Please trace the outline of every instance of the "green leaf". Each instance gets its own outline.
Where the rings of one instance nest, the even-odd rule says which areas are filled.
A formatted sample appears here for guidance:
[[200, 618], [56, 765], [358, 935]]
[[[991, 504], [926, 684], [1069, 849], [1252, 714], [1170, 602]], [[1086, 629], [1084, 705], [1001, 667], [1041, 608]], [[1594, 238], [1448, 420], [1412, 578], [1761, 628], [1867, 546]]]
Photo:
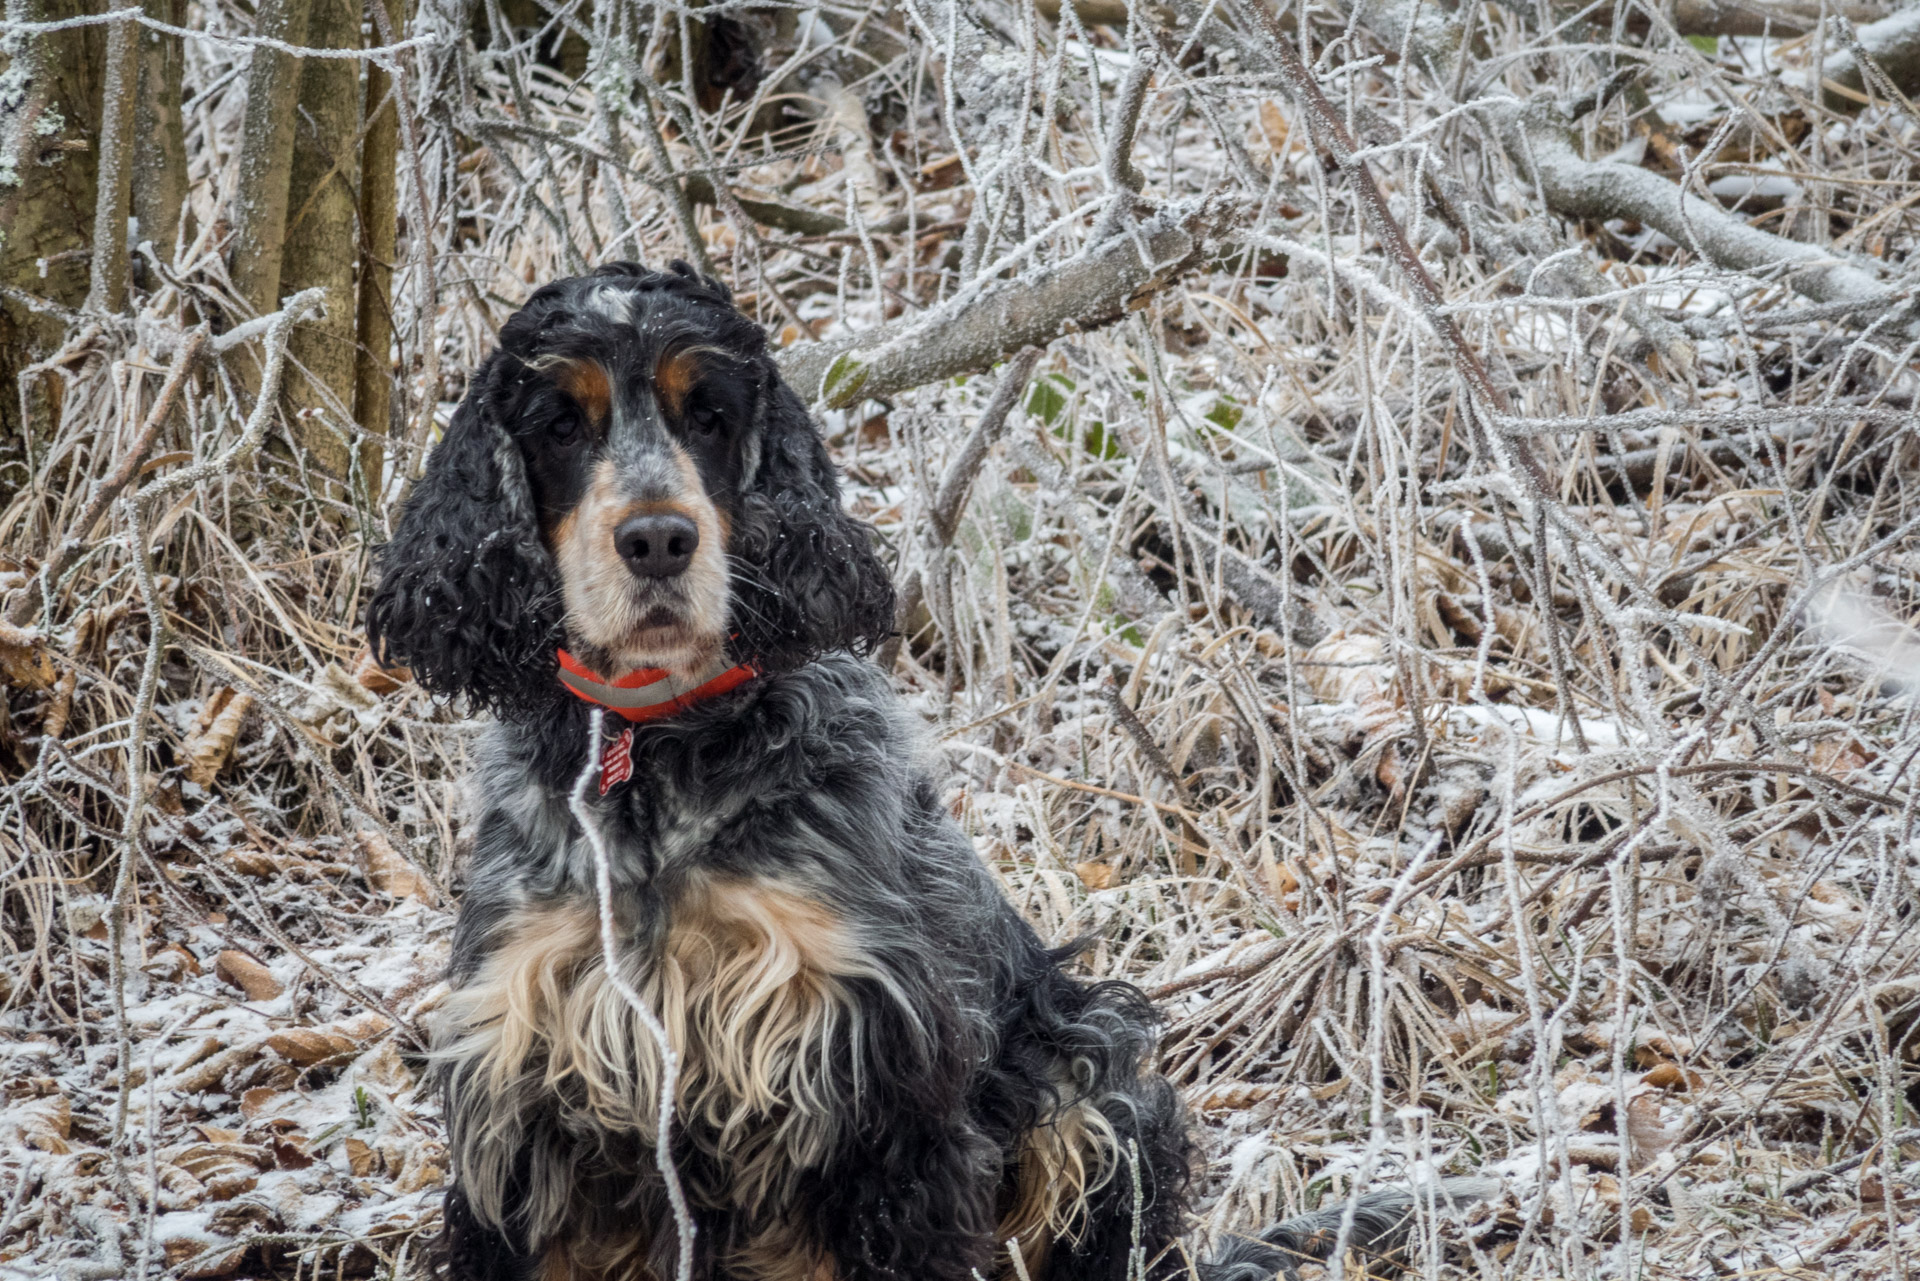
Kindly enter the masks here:
[[822, 403], [829, 408], [844, 408], [856, 401], [868, 378], [869, 366], [851, 353], [845, 353], [836, 358], [825, 375], [821, 391]]
[[1222, 397], [1205, 415], [1205, 419], [1224, 429], [1232, 431], [1244, 417], [1244, 409], [1228, 397]]
[[1687, 42], [1703, 54], [1710, 56], [1717, 56], [1719, 51], [1719, 37], [1711, 35], [1693, 35], [1685, 37]]
[[1050, 427], [1057, 423], [1069, 402], [1067, 393], [1073, 390], [1073, 384], [1068, 380], [1055, 376], [1043, 376], [1035, 379], [1029, 391], [1026, 408], [1028, 414], [1039, 418]]
[[1083, 437], [1084, 448], [1089, 455], [1107, 461], [1121, 457], [1123, 451], [1101, 421], [1094, 421], [1088, 425]]

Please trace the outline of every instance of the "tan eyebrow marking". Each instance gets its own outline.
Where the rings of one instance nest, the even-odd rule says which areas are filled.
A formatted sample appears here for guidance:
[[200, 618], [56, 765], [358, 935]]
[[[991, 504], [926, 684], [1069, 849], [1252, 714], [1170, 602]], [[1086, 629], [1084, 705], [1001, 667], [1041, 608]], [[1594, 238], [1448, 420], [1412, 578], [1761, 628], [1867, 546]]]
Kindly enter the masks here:
[[606, 370], [597, 362], [584, 359], [573, 359], [555, 363], [556, 384], [575, 401], [593, 424], [603, 424], [611, 412], [611, 384]]
[[683, 348], [664, 355], [656, 367], [654, 377], [656, 390], [665, 408], [676, 416], [684, 411], [686, 401], [698, 380], [700, 369], [698, 348]]

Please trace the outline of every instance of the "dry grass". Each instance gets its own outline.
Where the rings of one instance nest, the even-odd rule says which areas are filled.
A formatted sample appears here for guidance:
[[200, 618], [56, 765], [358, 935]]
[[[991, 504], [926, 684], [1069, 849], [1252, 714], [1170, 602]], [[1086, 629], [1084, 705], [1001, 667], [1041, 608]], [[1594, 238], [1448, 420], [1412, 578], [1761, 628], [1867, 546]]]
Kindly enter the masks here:
[[[930, 495], [997, 378], [959, 379], [824, 417], [856, 503], [927, 599], [896, 662], [960, 819], [1044, 934], [1089, 937], [1088, 970], [1143, 985], [1168, 1012], [1164, 1064], [1205, 1124], [1209, 1231], [1249, 1227], [1344, 1191], [1437, 1170], [1500, 1174], [1508, 1193], [1466, 1228], [1438, 1227], [1421, 1276], [1906, 1276], [1912, 1269], [1920, 1063], [1915, 796], [1916, 389], [1908, 313], [1811, 314], [1782, 287], [1715, 269], [1651, 231], [1540, 221], [1528, 178], [1447, 94], [1579, 95], [1631, 48], [1648, 100], [1703, 182], [1762, 169], [1799, 189], [1763, 226], [1905, 268], [1916, 237], [1916, 122], [1896, 106], [1830, 117], [1759, 64], [1795, 50], [1548, 28], [1525, 6], [1486, 9], [1460, 83], [1438, 85], [1359, 33], [1318, 68], [1334, 100], [1415, 140], [1377, 153], [1374, 171], [1495, 380], [1555, 489], [1534, 493], [1470, 423], [1446, 355], [1277, 87], [1226, 56], [1164, 57], [1134, 153], [1148, 201], [1239, 201], [1238, 240], [1116, 324], [1056, 341], [979, 477], [950, 546], [927, 533]], [[404, 390], [384, 499], [357, 502], [272, 444], [193, 484], [75, 530], [94, 485], [120, 462], [157, 393], [180, 329], [232, 311], [211, 237], [241, 115], [233, 46], [197, 44], [189, 63], [197, 227], [131, 319], [83, 327], [57, 363], [64, 416], [0, 519], [12, 590], [35, 593], [25, 629], [0, 633], [9, 718], [0, 731], [5, 1016], [0, 1271], [63, 1276], [404, 1273], [434, 1219], [445, 1154], [408, 1039], [436, 1002], [457, 883], [464, 722], [414, 689], [371, 690], [356, 665], [367, 550], [496, 325], [535, 284], [607, 256], [687, 256], [637, 110], [610, 119], [624, 64], [577, 81], [534, 58], [423, 50], [420, 182], [435, 222], [396, 284]], [[1085, 244], [1126, 39], [1101, 32], [1101, 65], [1029, 10], [991, 6], [981, 94], [943, 103], [928, 53], [817, 59], [890, 116], [859, 138], [834, 114], [754, 135], [752, 104], [665, 133], [673, 165], [734, 164], [738, 186], [846, 219], [844, 233], [775, 232], [699, 206], [704, 251], [782, 341], [866, 326], [968, 288], [979, 270], [1044, 271]], [[236, 372], [262, 343], [234, 346], [192, 379], [143, 485], [241, 440]], [[1461, 236], [1420, 192], [1430, 171], [1492, 227], [1530, 229], [1524, 252]], [[1638, 137], [1627, 93], [1582, 119], [1590, 156]], [[1743, 101], [1774, 128], [1763, 154], [1714, 155]], [[85, 557], [41, 602], [34, 572], [64, 536], [86, 540]], [[1609, 291], [1576, 304], [1555, 293], [1555, 262], [1581, 265]], [[245, 31], [238, 8], [206, 5], [208, 31]], [[438, 297], [423, 311], [419, 250], [433, 253]]]

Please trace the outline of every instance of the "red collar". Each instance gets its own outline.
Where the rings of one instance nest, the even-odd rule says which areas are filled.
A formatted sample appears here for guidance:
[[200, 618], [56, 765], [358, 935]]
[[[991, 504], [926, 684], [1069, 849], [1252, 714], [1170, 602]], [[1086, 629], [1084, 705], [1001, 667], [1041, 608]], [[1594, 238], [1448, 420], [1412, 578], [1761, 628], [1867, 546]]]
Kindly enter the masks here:
[[588, 669], [562, 648], [557, 651], [560, 683], [583, 700], [607, 708], [629, 722], [638, 723], [665, 719], [680, 713], [697, 704], [733, 690], [759, 673], [751, 664], [726, 666], [723, 660], [692, 679], [676, 677], [664, 668], [638, 668], [616, 677], [605, 677]]

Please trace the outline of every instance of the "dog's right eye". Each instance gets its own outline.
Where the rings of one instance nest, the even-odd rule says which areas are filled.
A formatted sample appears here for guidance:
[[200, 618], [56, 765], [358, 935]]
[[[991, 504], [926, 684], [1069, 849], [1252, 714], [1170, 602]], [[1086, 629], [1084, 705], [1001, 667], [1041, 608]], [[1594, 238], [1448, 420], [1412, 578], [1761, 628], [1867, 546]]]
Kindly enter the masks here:
[[562, 445], [570, 445], [580, 438], [583, 424], [580, 417], [576, 412], [568, 411], [557, 418], [550, 427], [549, 434], [554, 443]]

